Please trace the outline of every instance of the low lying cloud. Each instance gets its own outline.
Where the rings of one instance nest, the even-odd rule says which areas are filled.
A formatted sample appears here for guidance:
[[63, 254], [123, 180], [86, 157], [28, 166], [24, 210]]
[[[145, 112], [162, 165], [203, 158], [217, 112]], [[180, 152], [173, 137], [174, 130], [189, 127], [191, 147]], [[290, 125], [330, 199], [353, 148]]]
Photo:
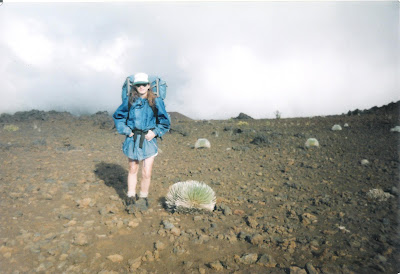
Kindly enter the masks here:
[[398, 3], [352, 3], [342, 2], [328, 3], [304, 2], [198, 3], [131, 3], [18, 4], [6, 3], [1, 8], [4, 16], [0, 25], [0, 74], [0, 113], [35, 109], [69, 111], [75, 114], [91, 113], [106, 110], [112, 114], [121, 102], [121, 87], [126, 76], [140, 71], [159, 75], [168, 82], [167, 111], [177, 111], [196, 119], [227, 119], [243, 112], [255, 118], [272, 118], [277, 110], [285, 117], [339, 114], [355, 108], [363, 109], [399, 100], [399, 66]]

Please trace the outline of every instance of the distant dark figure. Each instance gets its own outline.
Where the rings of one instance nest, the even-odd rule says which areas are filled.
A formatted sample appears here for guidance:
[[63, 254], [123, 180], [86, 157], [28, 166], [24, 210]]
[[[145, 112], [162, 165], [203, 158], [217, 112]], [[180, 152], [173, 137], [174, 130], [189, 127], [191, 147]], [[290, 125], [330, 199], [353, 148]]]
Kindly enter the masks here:
[[[125, 99], [115, 112], [113, 116], [115, 125], [117, 130], [120, 134], [127, 135], [123, 145], [123, 152], [129, 159], [128, 188], [126, 203], [128, 211], [135, 208], [142, 210], [147, 210], [148, 206], [148, 195], [150, 186], [152, 170], [154, 160], [158, 153], [158, 147], [156, 137], [160, 137], [170, 130], [170, 119], [165, 108], [163, 100], [155, 95], [151, 90], [148, 75], [144, 73], [138, 73], [134, 75], [131, 95]], [[139, 162], [143, 162], [142, 167], [142, 176], [140, 193], [137, 200], [136, 190], [138, 170], [139, 170]]]

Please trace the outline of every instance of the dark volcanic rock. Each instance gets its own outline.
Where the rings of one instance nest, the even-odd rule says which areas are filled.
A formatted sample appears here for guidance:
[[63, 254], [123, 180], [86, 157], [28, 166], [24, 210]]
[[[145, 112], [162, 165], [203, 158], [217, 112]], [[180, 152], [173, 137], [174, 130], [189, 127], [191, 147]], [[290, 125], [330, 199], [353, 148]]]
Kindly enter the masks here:
[[235, 118], [233, 119], [244, 120], [252, 120], [253, 118], [246, 114], [242, 113], [241, 113]]
[[93, 120], [93, 125], [100, 128], [101, 129], [111, 129], [115, 128], [113, 119], [111, 115], [109, 115], [107, 111], [100, 111], [90, 116], [90, 119]]
[[258, 134], [258, 135], [254, 137], [254, 138], [250, 143], [254, 144], [255, 145], [264, 145], [271, 144], [271, 142], [266, 135], [262, 134]]

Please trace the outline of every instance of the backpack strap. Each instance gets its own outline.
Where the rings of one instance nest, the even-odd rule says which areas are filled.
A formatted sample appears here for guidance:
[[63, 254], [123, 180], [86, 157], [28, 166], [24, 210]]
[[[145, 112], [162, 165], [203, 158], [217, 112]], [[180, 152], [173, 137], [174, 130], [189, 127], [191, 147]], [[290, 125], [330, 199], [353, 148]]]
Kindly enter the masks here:
[[157, 76], [156, 81], [156, 93], [157, 97], [161, 96], [159, 94], [159, 79]]
[[132, 92], [130, 91], [132, 91], [131, 82], [129, 77], [127, 77], [126, 82], [127, 95], [126, 93], [128, 100], [128, 113], [129, 115], [129, 111], [132, 104], [131, 103], [131, 99], [130, 97]]
[[153, 111], [153, 113], [156, 119], [156, 125], [159, 124], [158, 114], [158, 110], [156, 106], [154, 105], [155, 106], [151, 106], [151, 107]]

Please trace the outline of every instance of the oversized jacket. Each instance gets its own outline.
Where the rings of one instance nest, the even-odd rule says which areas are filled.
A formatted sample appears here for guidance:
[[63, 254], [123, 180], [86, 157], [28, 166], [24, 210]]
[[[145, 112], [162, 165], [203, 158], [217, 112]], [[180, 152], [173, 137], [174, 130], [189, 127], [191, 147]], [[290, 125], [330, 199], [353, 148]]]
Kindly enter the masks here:
[[[156, 137], [160, 137], [170, 130], [170, 118], [165, 108], [164, 101], [160, 98], [155, 98], [155, 107], [157, 108], [158, 116], [158, 124], [156, 124], [156, 118], [152, 109], [147, 100], [139, 97], [131, 106], [128, 110], [128, 98], [126, 98], [113, 115], [114, 123], [119, 134], [126, 135], [126, 138], [123, 144], [122, 149], [125, 155], [129, 158], [135, 160], [142, 160], [158, 154], [158, 147]], [[150, 141], [144, 139], [142, 148], [139, 147], [140, 139], [140, 134], [136, 134], [137, 136], [128, 137], [136, 129], [143, 131], [152, 130], [157, 136]]]

